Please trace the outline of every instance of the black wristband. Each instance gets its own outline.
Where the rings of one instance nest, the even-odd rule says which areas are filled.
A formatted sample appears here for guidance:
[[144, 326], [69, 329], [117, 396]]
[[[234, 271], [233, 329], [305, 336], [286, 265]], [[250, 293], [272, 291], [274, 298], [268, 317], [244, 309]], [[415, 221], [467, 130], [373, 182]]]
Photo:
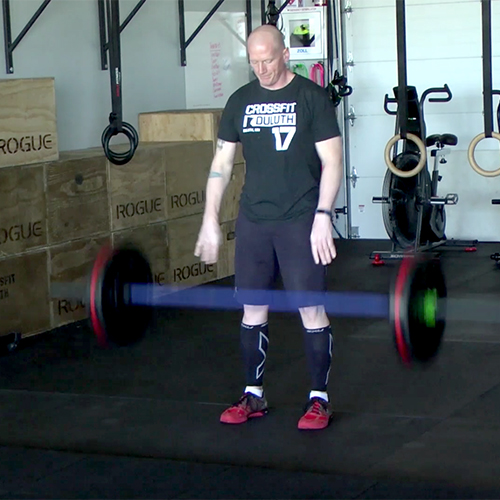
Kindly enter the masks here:
[[329, 215], [331, 217], [333, 216], [332, 212], [328, 210], [324, 209], [316, 209], [315, 211], [316, 215], [318, 213], [323, 213]]

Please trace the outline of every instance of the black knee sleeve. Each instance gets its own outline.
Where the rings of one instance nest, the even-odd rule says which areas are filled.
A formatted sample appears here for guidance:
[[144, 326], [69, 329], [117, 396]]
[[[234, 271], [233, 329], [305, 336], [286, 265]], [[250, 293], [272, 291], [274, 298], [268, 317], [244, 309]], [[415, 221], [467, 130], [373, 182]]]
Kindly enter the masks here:
[[266, 359], [268, 346], [268, 323], [253, 326], [242, 324], [240, 331], [240, 342], [245, 370], [246, 385], [257, 386], [261, 386], [263, 381], [264, 367]]
[[306, 350], [306, 356], [312, 383], [312, 390], [325, 392], [327, 387], [332, 358], [333, 340], [331, 325], [326, 327], [318, 329], [304, 329], [305, 346]]

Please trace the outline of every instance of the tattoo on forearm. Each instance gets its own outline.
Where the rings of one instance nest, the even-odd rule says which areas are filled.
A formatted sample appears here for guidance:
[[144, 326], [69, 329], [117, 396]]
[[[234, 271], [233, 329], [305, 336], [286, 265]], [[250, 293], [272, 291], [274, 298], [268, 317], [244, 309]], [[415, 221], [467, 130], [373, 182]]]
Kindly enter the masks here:
[[209, 178], [218, 178], [222, 177], [222, 174], [219, 172], [211, 171], [209, 174]]
[[217, 150], [221, 150], [223, 147], [225, 143], [225, 141], [220, 139], [218, 139], [217, 144]]

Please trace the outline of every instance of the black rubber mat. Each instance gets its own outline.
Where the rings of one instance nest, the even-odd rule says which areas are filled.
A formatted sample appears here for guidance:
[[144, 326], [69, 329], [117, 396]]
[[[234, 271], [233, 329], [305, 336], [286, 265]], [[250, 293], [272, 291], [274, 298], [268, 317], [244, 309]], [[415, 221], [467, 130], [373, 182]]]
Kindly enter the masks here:
[[[309, 391], [299, 316], [291, 313], [272, 314], [269, 323], [270, 344], [265, 378], [266, 394], [272, 409], [269, 415], [241, 426], [224, 426], [217, 421], [221, 411], [240, 396], [244, 384], [239, 355], [239, 312], [177, 310], [156, 312], [154, 325], [146, 338], [136, 346], [112, 350], [99, 349], [85, 323], [57, 330], [24, 342], [18, 351], [0, 359], [0, 446], [42, 449], [68, 453], [110, 455], [234, 467], [251, 467], [285, 473], [324, 474], [358, 478], [360, 483], [342, 497], [355, 498], [398, 497], [423, 498], [423, 483], [447, 485], [426, 497], [443, 497], [451, 486], [467, 489], [471, 498], [480, 490], [483, 498], [500, 488], [500, 455], [496, 452], [500, 441], [500, 340], [498, 324], [449, 323], [439, 358], [428, 366], [407, 370], [397, 359], [387, 320], [331, 318], [336, 342], [329, 389], [336, 414], [330, 427], [323, 432], [301, 433], [296, 427]], [[387, 247], [387, 242], [351, 240], [338, 242], [339, 257], [331, 267], [329, 289], [386, 292], [399, 262], [390, 260], [385, 266], [373, 267], [368, 257], [372, 250]], [[474, 254], [452, 249], [441, 252], [450, 296], [500, 295], [500, 271], [488, 256], [497, 250], [497, 245], [483, 243]], [[0, 495], [13, 493], [17, 488], [0, 488]], [[414, 497], [404, 485], [415, 484]], [[216, 497], [217, 484], [206, 495]], [[231, 287], [231, 278], [218, 284]]]

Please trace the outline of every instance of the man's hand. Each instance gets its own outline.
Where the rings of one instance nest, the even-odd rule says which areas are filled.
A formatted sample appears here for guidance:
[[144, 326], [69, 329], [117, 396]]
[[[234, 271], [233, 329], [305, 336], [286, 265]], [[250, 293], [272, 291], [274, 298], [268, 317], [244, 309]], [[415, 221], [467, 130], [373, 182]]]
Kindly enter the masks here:
[[329, 215], [327, 214], [320, 213], [315, 215], [310, 238], [313, 257], [316, 264], [328, 265], [335, 259], [337, 254], [333, 236], [333, 226]]
[[194, 255], [200, 258], [201, 261], [207, 264], [215, 264], [218, 259], [219, 248], [222, 241], [222, 234], [220, 226], [215, 219], [209, 219], [204, 221], [200, 230], [195, 248]]

